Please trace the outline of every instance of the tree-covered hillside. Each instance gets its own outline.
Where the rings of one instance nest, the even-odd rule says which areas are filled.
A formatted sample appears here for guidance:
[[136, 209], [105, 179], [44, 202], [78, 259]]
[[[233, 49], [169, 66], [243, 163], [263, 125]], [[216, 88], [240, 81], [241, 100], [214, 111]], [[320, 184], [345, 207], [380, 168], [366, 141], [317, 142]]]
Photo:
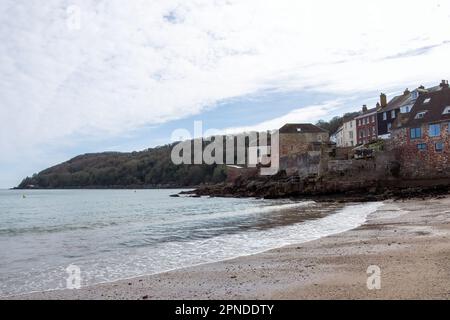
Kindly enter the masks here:
[[224, 181], [226, 177], [226, 167], [222, 165], [177, 165], [173, 164], [170, 157], [172, 144], [139, 152], [126, 153], [110, 152], [80, 155], [68, 161], [47, 169], [30, 177], [25, 178], [17, 188], [138, 188], [195, 186], [204, 183], [215, 183]]

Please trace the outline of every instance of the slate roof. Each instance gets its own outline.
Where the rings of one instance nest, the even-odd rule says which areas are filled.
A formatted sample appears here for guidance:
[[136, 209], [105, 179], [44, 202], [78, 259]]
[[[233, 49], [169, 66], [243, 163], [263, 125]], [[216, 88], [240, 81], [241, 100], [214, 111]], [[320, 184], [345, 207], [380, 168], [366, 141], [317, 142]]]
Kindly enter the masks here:
[[[416, 101], [413, 107], [410, 112], [408, 121], [406, 121], [405, 126], [410, 127], [419, 126], [425, 123], [435, 123], [447, 121], [450, 121], [450, 114], [443, 114], [446, 107], [450, 107], [450, 88], [442, 88], [441, 90], [421, 95]], [[426, 112], [423, 118], [416, 119], [416, 115], [422, 112]], [[427, 99], [431, 99], [428, 103], [424, 103]]]
[[[401, 108], [401, 107], [414, 104], [415, 100], [412, 97], [412, 92], [408, 92], [398, 96], [396, 96], [389, 101], [386, 107], [379, 109], [379, 112], [386, 112]], [[442, 90], [444, 88], [440, 85], [432, 87], [426, 89], [422, 87], [419, 87], [413, 91], [417, 91], [422, 94], [430, 93]]]
[[356, 116], [355, 119], [363, 118], [364, 117], [368, 115], [376, 112], [377, 110], [377, 108], [371, 108], [364, 112], [361, 112], [360, 115]]
[[305, 124], [286, 124], [282, 127], [279, 129], [279, 133], [286, 133], [284, 134], [293, 133], [328, 133], [328, 131], [317, 126], [309, 123]]
[[390, 111], [401, 108], [403, 106], [405, 106], [414, 102], [412, 98], [412, 94], [410, 92], [409, 94], [405, 94], [398, 96], [397, 96], [390, 100], [386, 107], [379, 110], [381, 112], [385, 112]]

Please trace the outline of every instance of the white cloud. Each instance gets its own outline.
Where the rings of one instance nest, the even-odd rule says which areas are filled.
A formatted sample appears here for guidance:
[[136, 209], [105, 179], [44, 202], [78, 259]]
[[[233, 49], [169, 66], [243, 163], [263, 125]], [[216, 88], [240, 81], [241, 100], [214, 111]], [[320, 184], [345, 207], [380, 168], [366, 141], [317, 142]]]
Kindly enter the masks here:
[[[50, 0], [46, 1], [2, 0], [0, 7], [0, 147], [6, 154], [47, 144], [61, 144], [67, 136], [79, 134], [92, 135], [115, 135], [145, 124], [155, 124], [195, 114], [221, 100], [253, 93], [266, 88], [277, 88], [285, 90], [300, 90], [306, 87], [329, 92], [352, 92], [356, 90], [381, 90], [404, 82], [411, 83], [435, 81], [450, 74], [449, 55], [450, 3], [437, 0], [427, 1], [426, 5], [417, 0], [346, 1], [246, 0], [195, 0], [191, 1], [105, 0]], [[81, 9], [80, 31], [67, 28], [67, 7], [77, 5]], [[419, 55], [413, 55], [416, 49], [437, 46]]]
[[342, 108], [342, 101], [338, 100], [333, 101], [329, 101], [323, 104], [317, 105], [313, 105], [295, 109], [285, 115], [253, 125], [241, 127], [234, 127], [223, 129], [224, 134], [232, 134], [255, 131], [260, 132], [268, 130], [280, 129], [285, 123], [305, 123], [314, 122], [336, 111], [336, 108]]

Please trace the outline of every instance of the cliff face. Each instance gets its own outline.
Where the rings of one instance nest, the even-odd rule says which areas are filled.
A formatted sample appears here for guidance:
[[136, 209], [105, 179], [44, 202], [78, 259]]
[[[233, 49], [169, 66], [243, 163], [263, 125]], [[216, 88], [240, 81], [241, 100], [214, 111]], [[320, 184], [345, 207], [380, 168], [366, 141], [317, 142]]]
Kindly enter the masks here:
[[193, 186], [205, 183], [219, 183], [226, 180], [226, 167], [216, 165], [174, 165], [170, 158], [172, 146], [168, 145], [139, 152], [125, 153], [112, 152], [89, 154], [78, 156], [66, 162], [57, 165], [25, 179], [21, 182], [18, 188], [129, 188], [180, 187]]

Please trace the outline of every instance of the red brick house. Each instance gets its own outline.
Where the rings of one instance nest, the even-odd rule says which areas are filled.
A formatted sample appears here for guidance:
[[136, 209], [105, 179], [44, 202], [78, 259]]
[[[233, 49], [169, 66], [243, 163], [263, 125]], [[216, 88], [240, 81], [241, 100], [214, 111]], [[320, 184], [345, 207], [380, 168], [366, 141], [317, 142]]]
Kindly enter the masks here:
[[378, 136], [377, 127], [378, 129], [377, 122], [377, 109], [375, 108], [371, 109], [367, 109], [367, 106], [364, 105], [361, 114], [355, 118], [356, 122], [357, 142], [358, 145], [370, 143], [372, 141], [376, 140]]
[[450, 177], [450, 90], [447, 82], [443, 89], [440, 91], [424, 94], [417, 99], [410, 112], [408, 118], [395, 124], [391, 141], [392, 147], [397, 153], [400, 161], [402, 173], [405, 177], [417, 178]]

